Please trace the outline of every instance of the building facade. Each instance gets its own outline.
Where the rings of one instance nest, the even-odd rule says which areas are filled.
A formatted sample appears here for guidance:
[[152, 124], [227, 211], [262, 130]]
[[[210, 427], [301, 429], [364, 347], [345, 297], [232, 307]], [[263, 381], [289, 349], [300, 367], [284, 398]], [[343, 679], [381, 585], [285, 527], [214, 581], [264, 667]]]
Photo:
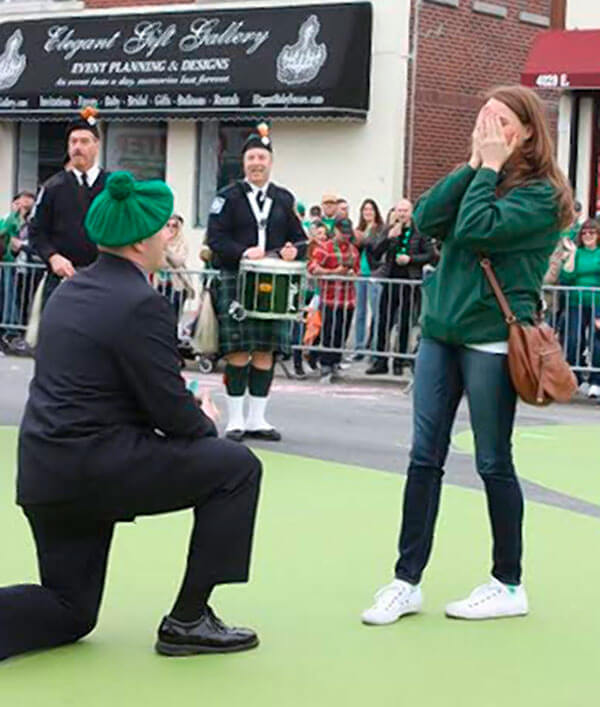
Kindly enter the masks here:
[[[536, 36], [553, 26], [563, 27], [563, 0], [411, 0], [411, 69], [409, 76], [406, 158], [406, 191], [413, 199], [467, 157], [473, 124], [485, 93], [495, 85], [520, 83], [521, 73], [530, 48]], [[558, 96], [546, 92], [543, 97], [547, 100], [549, 118], [553, 126], [557, 124]]]
[[566, 28], [562, 31], [545, 33], [538, 38], [531, 49], [523, 74], [523, 81], [526, 85], [547, 87], [560, 97], [558, 150], [561, 166], [573, 184], [576, 197], [583, 205], [584, 213], [593, 216], [600, 214], [600, 3], [585, 0], [566, 0]]
[[260, 118], [270, 121], [275, 154], [274, 180], [289, 187], [304, 204], [318, 203], [322, 193], [334, 191], [349, 200], [355, 213], [360, 199], [370, 195], [386, 208], [403, 193], [410, 0], [376, 0], [369, 2], [286, 3], [276, 0], [178, 4], [118, 0], [6, 0], [0, 15], [0, 156], [4, 168], [0, 176], [0, 199], [7, 207], [16, 189], [34, 189], [63, 164], [65, 123], [82, 105], [98, 105], [103, 142], [101, 162], [108, 170], [129, 169], [141, 178], [164, 177], [175, 190], [177, 211], [185, 218], [187, 235], [195, 246], [201, 242], [211, 199], [217, 189], [240, 175], [239, 154], [244, 138]]

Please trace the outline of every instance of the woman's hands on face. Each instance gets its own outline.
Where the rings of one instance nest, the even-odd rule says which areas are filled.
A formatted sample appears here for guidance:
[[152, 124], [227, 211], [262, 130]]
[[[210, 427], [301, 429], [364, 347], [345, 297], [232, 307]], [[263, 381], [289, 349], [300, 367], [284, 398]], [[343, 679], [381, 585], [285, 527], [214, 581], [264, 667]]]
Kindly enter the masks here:
[[476, 127], [476, 136], [475, 141], [481, 160], [481, 166], [499, 172], [505, 164], [512, 154], [517, 144], [518, 137], [515, 133], [510, 143], [506, 140], [499, 117], [489, 110], [482, 113]]

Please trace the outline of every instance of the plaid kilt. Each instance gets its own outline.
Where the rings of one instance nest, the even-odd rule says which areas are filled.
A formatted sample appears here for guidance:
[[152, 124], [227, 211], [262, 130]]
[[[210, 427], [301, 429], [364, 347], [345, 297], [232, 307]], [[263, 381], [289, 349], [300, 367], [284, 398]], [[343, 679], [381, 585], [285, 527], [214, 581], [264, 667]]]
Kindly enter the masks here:
[[222, 356], [229, 353], [261, 351], [276, 352], [287, 354], [291, 353], [291, 333], [292, 323], [288, 320], [267, 320], [248, 317], [240, 322], [234, 320], [229, 313], [229, 309], [231, 302], [237, 299], [237, 274], [223, 272], [220, 277], [216, 278], [215, 289], [215, 309], [219, 326], [219, 354]]

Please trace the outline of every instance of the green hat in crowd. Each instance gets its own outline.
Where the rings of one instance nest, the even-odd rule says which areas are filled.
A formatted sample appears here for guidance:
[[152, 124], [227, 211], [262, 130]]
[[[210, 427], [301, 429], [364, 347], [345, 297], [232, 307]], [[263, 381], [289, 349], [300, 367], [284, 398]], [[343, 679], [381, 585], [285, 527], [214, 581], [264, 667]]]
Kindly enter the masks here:
[[119, 171], [110, 175], [103, 190], [93, 202], [86, 216], [85, 225], [89, 238], [99, 245], [107, 247], [122, 247], [147, 239], [162, 229], [169, 219], [173, 212], [174, 197], [172, 191], [163, 180], [137, 181], [129, 172]]

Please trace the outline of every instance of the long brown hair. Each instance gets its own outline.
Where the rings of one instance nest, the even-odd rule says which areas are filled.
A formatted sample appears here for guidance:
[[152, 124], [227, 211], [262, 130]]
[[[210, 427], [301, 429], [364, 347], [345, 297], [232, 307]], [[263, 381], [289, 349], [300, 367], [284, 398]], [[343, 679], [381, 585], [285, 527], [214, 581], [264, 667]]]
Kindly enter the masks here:
[[492, 89], [484, 100], [496, 99], [513, 111], [524, 126], [530, 128], [531, 134], [515, 151], [506, 164], [506, 176], [500, 187], [501, 193], [507, 193], [510, 189], [532, 181], [545, 179], [549, 181], [555, 189], [558, 209], [559, 227], [565, 230], [574, 220], [574, 204], [572, 190], [566, 178], [560, 169], [555, 158], [554, 145], [549, 132], [542, 102], [532, 90], [522, 86], [502, 86]]
[[376, 202], [371, 198], [365, 198], [360, 207], [359, 216], [358, 230], [363, 232], [367, 229], [367, 224], [365, 219], [363, 213], [365, 206], [370, 205], [372, 206], [374, 213], [374, 222], [377, 229], [383, 226], [383, 221], [380, 210]]

